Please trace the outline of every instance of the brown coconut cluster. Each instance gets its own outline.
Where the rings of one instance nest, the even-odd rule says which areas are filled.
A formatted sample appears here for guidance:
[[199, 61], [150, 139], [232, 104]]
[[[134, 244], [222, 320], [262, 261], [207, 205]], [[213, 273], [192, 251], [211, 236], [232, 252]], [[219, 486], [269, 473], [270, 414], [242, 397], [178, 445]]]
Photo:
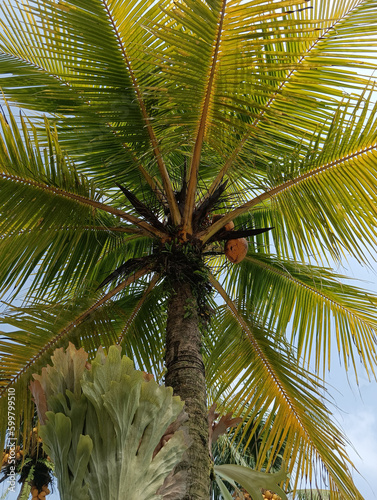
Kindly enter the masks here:
[[[38, 430], [35, 426], [30, 433], [30, 438], [27, 444], [27, 448], [22, 448], [18, 445], [13, 449], [8, 448], [3, 451], [2, 464], [1, 462], [2, 476], [5, 477], [8, 475], [10, 466], [10, 459], [12, 459], [12, 463], [16, 470], [20, 475], [19, 483], [30, 482], [32, 498], [42, 500], [51, 492], [48, 488], [52, 478], [50, 460], [43, 450], [42, 441], [38, 434]], [[32, 469], [32, 476], [30, 479], [30, 473]]]
[[[273, 492], [274, 491], [262, 489], [261, 491], [262, 493], [263, 499], [270, 500], [282, 500], [280, 496]], [[241, 489], [243, 497], [240, 497], [236, 492], [232, 495], [235, 499], [236, 500], [252, 500], [252, 497], [248, 494], [246, 490], [242, 489]]]
[[[2, 459], [1, 468], [8, 465], [9, 457], [11, 456], [10, 454], [11, 450], [8, 448], [3, 451], [3, 455]], [[15, 451], [15, 455], [14, 455], [16, 461], [21, 461], [23, 456], [23, 450], [19, 447], [21, 446], [16, 446]], [[12, 459], [13, 457], [13, 456], [11, 457]]]
[[41, 500], [46, 498], [46, 497], [50, 492], [49, 487], [48, 489], [47, 485], [43, 485], [40, 491], [36, 486], [32, 486], [31, 491], [32, 499], [37, 499]]

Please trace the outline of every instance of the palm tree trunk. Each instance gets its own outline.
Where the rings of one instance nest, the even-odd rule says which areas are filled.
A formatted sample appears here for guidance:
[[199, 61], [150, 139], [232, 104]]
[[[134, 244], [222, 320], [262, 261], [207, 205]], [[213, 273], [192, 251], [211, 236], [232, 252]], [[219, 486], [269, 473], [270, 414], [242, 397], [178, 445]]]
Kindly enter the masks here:
[[188, 284], [179, 283], [175, 288], [175, 293], [169, 301], [166, 337], [166, 364], [167, 372], [165, 378], [165, 385], [173, 387], [174, 394], [179, 395], [185, 403], [185, 409], [189, 416], [188, 425], [192, 443], [183, 460], [176, 470], [186, 469], [188, 475], [187, 482], [187, 495], [182, 500], [208, 500], [210, 495], [210, 474], [211, 464], [208, 446], [208, 426], [206, 396], [205, 371], [201, 351], [201, 337], [198, 318], [197, 303]]

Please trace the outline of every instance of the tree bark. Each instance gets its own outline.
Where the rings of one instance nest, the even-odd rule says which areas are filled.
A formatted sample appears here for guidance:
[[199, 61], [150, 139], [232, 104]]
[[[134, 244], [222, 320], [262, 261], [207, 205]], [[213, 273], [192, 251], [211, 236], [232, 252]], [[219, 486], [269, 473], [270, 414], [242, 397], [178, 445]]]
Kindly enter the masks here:
[[168, 310], [166, 338], [166, 368], [165, 385], [173, 387], [174, 394], [179, 395], [185, 403], [185, 409], [189, 416], [188, 425], [192, 443], [176, 470], [187, 470], [187, 493], [184, 498], [179, 500], [208, 500], [210, 496], [210, 479], [211, 463], [208, 445], [208, 427], [206, 393], [205, 371], [201, 351], [201, 337], [199, 326], [197, 303], [188, 284], [179, 283], [175, 288], [175, 293], [170, 299]]

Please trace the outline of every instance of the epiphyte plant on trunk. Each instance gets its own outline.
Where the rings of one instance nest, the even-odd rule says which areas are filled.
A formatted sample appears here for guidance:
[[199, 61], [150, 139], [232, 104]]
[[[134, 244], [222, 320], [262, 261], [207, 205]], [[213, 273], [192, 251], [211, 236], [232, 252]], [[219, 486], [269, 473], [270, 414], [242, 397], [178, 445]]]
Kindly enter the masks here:
[[70, 343], [67, 350], [57, 349], [52, 356], [53, 365], [45, 368], [40, 375], [35, 375], [31, 386], [42, 425], [40, 431], [44, 445], [55, 464], [59, 490], [62, 500], [78, 499], [83, 500], [110, 498], [119, 498], [120, 493], [131, 500], [144, 497], [153, 500], [171, 498], [171, 487], [175, 492], [177, 498], [183, 498], [185, 486], [184, 470], [173, 476], [174, 466], [178, 464], [189, 443], [189, 438], [182, 425], [186, 418], [180, 398], [173, 396], [172, 389], [159, 386], [150, 375], [134, 369], [132, 361], [125, 356], [121, 357], [119, 346], [111, 346], [107, 356], [99, 349], [92, 363], [88, 364], [88, 355], [83, 349], [77, 350]]
[[[374, 89], [376, 54], [369, 49], [377, 39], [377, 7], [374, 0], [280, 1], [192, 0], [151, 2], [136, 0], [18, 0], [1, 4], [0, 62], [2, 91], [9, 103], [29, 111], [16, 120], [8, 110], [3, 117], [0, 156], [0, 288], [9, 305], [1, 320], [14, 328], [1, 339], [1, 413], [5, 416], [7, 387], [15, 385], [20, 413], [25, 397], [32, 408], [26, 380], [48, 362], [53, 350], [71, 341], [94, 356], [97, 346], [118, 343], [140, 368], [162, 379], [185, 401], [193, 443], [186, 462], [190, 499], [208, 499], [211, 465], [208, 453], [207, 399], [253, 423], [265, 417], [269, 432], [264, 434], [257, 467], [278, 455], [284, 441], [284, 459], [289, 470], [298, 469], [292, 485], [303, 475], [312, 480], [318, 471], [334, 494], [353, 500], [360, 497], [352, 481], [345, 439], [331, 421], [320, 380], [305, 369], [310, 360], [316, 369], [328, 369], [334, 343], [346, 368], [358, 368], [359, 359], [372, 375], [375, 365], [376, 297], [346, 283], [329, 266], [349, 254], [366, 264], [376, 240], [376, 113]], [[247, 254], [241, 262], [230, 253], [229, 239], [248, 238]], [[7, 419], [1, 418], [3, 437]], [[224, 229], [232, 220], [236, 227]]]

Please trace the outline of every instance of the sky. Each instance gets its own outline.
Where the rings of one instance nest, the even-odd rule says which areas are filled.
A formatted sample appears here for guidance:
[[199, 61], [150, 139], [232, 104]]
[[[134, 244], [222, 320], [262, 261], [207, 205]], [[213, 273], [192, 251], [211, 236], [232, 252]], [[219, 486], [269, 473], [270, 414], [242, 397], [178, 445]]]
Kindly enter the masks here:
[[[370, 383], [365, 376], [361, 380], [358, 388], [353, 382], [350, 387], [346, 385], [342, 391], [339, 381], [342, 381], [342, 375], [334, 373], [331, 377], [337, 384], [338, 389], [343, 393], [336, 396], [337, 402], [342, 411], [337, 412], [337, 419], [354, 447], [354, 448], [349, 447], [348, 451], [350, 456], [361, 475], [355, 474], [354, 479], [356, 484], [366, 500], [377, 499], [377, 491], [375, 486], [377, 474], [377, 387], [376, 382]], [[344, 380], [345, 385], [349, 384]]]

